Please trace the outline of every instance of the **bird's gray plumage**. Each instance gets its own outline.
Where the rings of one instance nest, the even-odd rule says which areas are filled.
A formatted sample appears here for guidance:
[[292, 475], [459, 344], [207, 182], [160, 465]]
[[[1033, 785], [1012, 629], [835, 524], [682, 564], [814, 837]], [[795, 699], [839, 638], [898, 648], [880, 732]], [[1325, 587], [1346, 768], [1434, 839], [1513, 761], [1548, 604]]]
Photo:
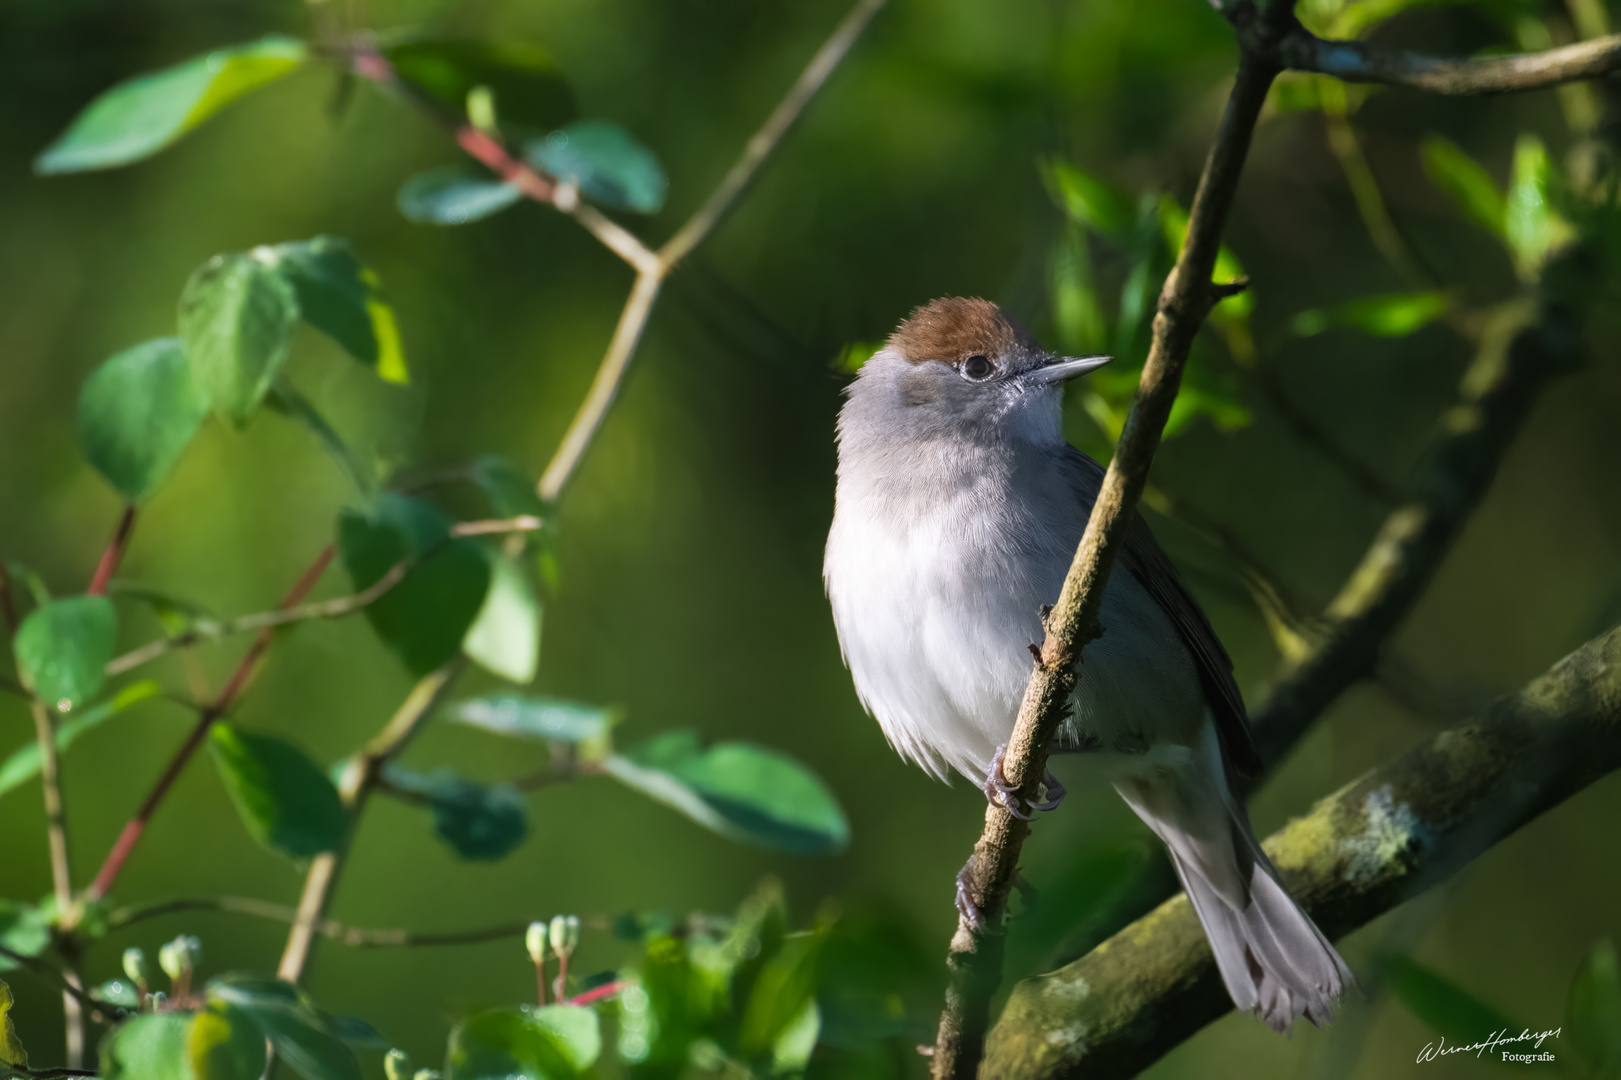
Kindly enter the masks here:
[[[942, 779], [950, 768], [982, 784], [997, 747], [1008, 739], [1030, 671], [1029, 645], [1042, 641], [1041, 608], [1055, 601], [1097, 494], [1104, 470], [1061, 437], [1059, 376], [1089, 366], [1058, 361], [992, 303], [950, 297], [917, 310], [863, 368], [839, 417], [839, 486], [823, 572], [843, 652], [862, 701], [900, 753]], [[1326, 1022], [1351, 978], [1341, 959], [1279, 884], [1230, 785], [1230, 770], [1255, 767], [1242, 699], [1220, 641], [1143, 521], [1135, 516], [1101, 608], [1102, 636], [1086, 648], [1064, 746], [1096, 748], [1108, 758], [1115, 788], [1164, 843], [1207, 933], [1232, 999], [1282, 1032], [1300, 1017]]]

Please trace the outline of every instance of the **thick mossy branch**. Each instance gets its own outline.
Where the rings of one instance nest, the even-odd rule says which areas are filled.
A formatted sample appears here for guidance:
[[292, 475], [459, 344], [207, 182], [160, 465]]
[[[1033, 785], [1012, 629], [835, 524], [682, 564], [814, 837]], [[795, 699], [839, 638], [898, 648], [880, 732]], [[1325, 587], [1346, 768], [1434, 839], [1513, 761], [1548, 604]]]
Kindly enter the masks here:
[[[1329, 796], [1264, 843], [1289, 889], [1329, 936], [1337, 938], [1431, 887], [1526, 823], [1621, 765], [1621, 630], [1620, 626], [1583, 646], [1521, 691]], [[1020, 983], [988, 1040], [983, 1078], [1042, 1080], [1084, 1076], [1089, 1080], [1132, 1076], [1231, 1007], [1196, 915], [1181, 893], [1064, 969]]]

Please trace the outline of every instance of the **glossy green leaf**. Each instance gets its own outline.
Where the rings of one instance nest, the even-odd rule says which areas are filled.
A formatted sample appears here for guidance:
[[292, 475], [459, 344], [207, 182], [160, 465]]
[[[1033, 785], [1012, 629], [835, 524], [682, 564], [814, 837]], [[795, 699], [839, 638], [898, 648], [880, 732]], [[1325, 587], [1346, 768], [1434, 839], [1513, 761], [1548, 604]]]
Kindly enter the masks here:
[[1523, 1029], [1495, 1009], [1446, 978], [1405, 955], [1391, 954], [1383, 958], [1386, 980], [1392, 994], [1414, 1015], [1453, 1045], [1467, 1046], [1498, 1032], [1510, 1029], [1517, 1033]]
[[561, 180], [576, 184], [582, 195], [607, 207], [652, 214], [663, 206], [668, 181], [656, 155], [615, 124], [599, 121], [582, 121], [525, 144], [525, 156], [530, 163]]
[[259, 406], [287, 359], [299, 309], [295, 290], [279, 269], [280, 258], [268, 247], [248, 253], [216, 256], [193, 274], [182, 293], [179, 308], [179, 330], [189, 362], [193, 383], [217, 416], [238, 428], [244, 426]]
[[605, 736], [615, 721], [614, 711], [607, 708], [553, 698], [506, 695], [490, 695], [454, 704], [447, 712], [448, 718], [499, 734], [530, 738], [547, 742], [578, 743]]
[[228, 1007], [239, 1010], [268, 1037], [279, 1057], [307, 1080], [361, 1080], [361, 1070], [353, 1052], [335, 1031], [330, 1017], [316, 1007], [297, 988], [286, 982], [246, 975], [231, 975], [211, 980], [206, 991], [211, 1008], [222, 1009]]
[[449, 1072], [446, 1080], [477, 1080], [518, 1075], [546, 1080], [568, 1080], [585, 1075], [602, 1052], [600, 1024], [595, 1010], [586, 1007], [553, 1005], [530, 1009], [500, 1008], [478, 1013], [456, 1025], [451, 1034], [448, 1055]]
[[272, 736], [243, 731], [223, 721], [212, 726], [209, 748], [232, 800], [251, 834], [262, 844], [297, 859], [336, 850], [347, 829], [347, 815], [337, 791], [324, 771], [292, 744]]
[[[145, 680], [122, 688], [113, 698], [72, 714], [55, 728], [55, 743], [58, 754], [65, 753], [79, 736], [109, 719], [130, 706], [157, 696], [162, 692], [157, 681]], [[19, 748], [0, 764], [0, 796], [26, 782], [38, 773], [41, 762], [38, 741], [32, 741]]]
[[1100, 179], [1068, 163], [1050, 159], [1043, 165], [1043, 178], [1054, 201], [1074, 223], [1096, 230], [1121, 244], [1128, 243], [1136, 229], [1138, 214], [1134, 200]]
[[1455, 143], [1443, 136], [1431, 135], [1425, 138], [1421, 147], [1423, 166], [1431, 182], [1452, 200], [1469, 220], [1495, 235], [1502, 236], [1505, 225], [1505, 198], [1486, 170]]
[[433, 170], [413, 176], [402, 185], [397, 196], [397, 206], [402, 215], [414, 222], [439, 225], [462, 225], [482, 220], [514, 205], [522, 198], [522, 192], [515, 185], [474, 175], [460, 168], [453, 167]]
[[542, 612], [540, 601], [530, 577], [513, 557], [502, 555], [492, 559], [490, 582], [484, 601], [463, 642], [463, 649], [469, 657], [490, 672], [517, 684], [527, 684], [533, 680], [538, 666]]
[[1412, 334], [1445, 314], [1452, 303], [1447, 293], [1437, 291], [1386, 295], [1362, 298], [1328, 309], [1308, 309], [1297, 314], [1289, 323], [1293, 332], [1301, 336], [1312, 336], [1332, 328], [1352, 328], [1377, 337], [1400, 337]]
[[1521, 276], [1529, 280], [1534, 278], [1550, 251], [1570, 235], [1570, 227], [1560, 217], [1553, 204], [1554, 166], [1543, 143], [1534, 135], [1524, 134], [1516, 143], [1513, 172], [1505, 207], [1504, 234]]
[[547, 53], [530, 45], [466, 40], [431, 40], [421, 39], [385, 45], [382, 51], [399, 78], [438, 101], [444, 108], [459, 116], [463, 114], [469, 93], [482, 86], [490, 90], [502, 121], [538, 130], [551, 129], [572, 120], [576, 110], [573, 93]]
[[185, 1013], [164, 1013], [137, 1016], [120, 1025], [105, 1036], [100, 1046], [100, 1075], [106, 1080], [193, 1080], [187, 1058], [187, 1038], [192, 1016]]
[[130, 79], [102, 93], [85, 108], [62, 135], [35, 159], [34, 170], [41, 174], [64, 173], [121, 166], [155, 154], [247, 92], [287, 74], [302, 64], [308, 53], [302, 42], [273, 34], [249, 44], [219, 49], [166, 69]]
[[379, 636], [414, 675], [425, 675], [458, 654], [465, 634], [483, 605], [490, 578], [489, 563], [477, 543], [449, 537], [450, 521], [425, 501], [386, 493], [372, 515], [346, 510], [339, 521], [339, 548], [357, 592], [370, 587], [403, 560], [410, 566], [402, 580], [365, 608], [365, 616]]
[[486, 494], [496, 515], [505, 518], [528, 515], [545, 518], [551, 516], [555, 509], [539, 497], [535, 480], [504, 456], [492, 454], [482, 456], [472, 465], [472, 479]]
[[362, 264], [345, 239], [322, 235], [307, 241], [282, 243], [273, 248], [278, 257], [278, 268], [294, 289], [302, 319], [330, 337], [354, 358], [375, 369], [380, 379], [402, 385], [410, 382], [394, 311], [381, 297], [379, 278]]
[[187, 1030], [185, 1052], [191, 1076], [198, 1080], [259, 1080], [266, 1067], [265, 1033], [245, 1012], [222, 1002], [215, 1002], [208, 1009], [195, 1014]]
[[12, 642], [20, 680], [42, 700], [64, 713], [92, 698], [105, 681], [105, 665], [112, 659], [116, 632], [116, 616], [113, 605], [105, 596], [80, 596], [52, 601], [30, 613], [22, 622]]
[[279, 377], [265, 397], [266, 406], [303, 427], [318, 440], [354, 487], [357, 494], [364, 496], [370, 493], [376, 484], [342, 437], [320, 412], [317, 407], [284, 377]]
[[384, 773], [389, 786], [399, 792], [426, 803], [432, 811], [436, 832], [461, 858], [477, 861], [495, 861], [510, 853], [528, 836], [527, 805], [521, 793], [506, 784], [483, 785], [459, 777], [444, 768], [423, 775], [392, 764]]
[[801, 854], [822, 854], [840, 851], [848, 844], [848, 822], [833, 795], [816, 775], [785, 755], [743, 742], [726, 742], [704, 749], [695, 733], [680, 730], [662, 735], [619, 755], [610, 756], [604, 764], [608, 772], [623, 783], [678, 810], [700, 824], [730, 839]]
[[9, 986], [0, 979], [0, 1064], [26, 1068], [28, 1064], [28, 1057], [24, 1046], [17, 1034], [14, 1022], [10, 1012], [14, 1004], [14, 996]]
[[1605, 1077], [1621, 1076], [1621, 967], [1614, 942], [1606, 939], [1596, 943], [1584, 958], [1573, 978], [1568, 991], [1565, 1028], [1577, 1052], [1593, 1075]]
[[81, 392], [78, 409], [79, 436], [88, 461], [127, 499], [138, 504], [151, 494], [171, 470], [207, 412], [207, 403], [194, 388], [182, 342], [173, 337], [152, 340], [114, 355], [89, 376]]
[[[0, 944], [12, 952], [27, 957], [37, 957], [48, 948], [51, 942], [49, 915], [38, 906], [0, 897]], [[10, 970], [18, 966], [17, 962], [6, 956], [0, 956], [0, 971]]]

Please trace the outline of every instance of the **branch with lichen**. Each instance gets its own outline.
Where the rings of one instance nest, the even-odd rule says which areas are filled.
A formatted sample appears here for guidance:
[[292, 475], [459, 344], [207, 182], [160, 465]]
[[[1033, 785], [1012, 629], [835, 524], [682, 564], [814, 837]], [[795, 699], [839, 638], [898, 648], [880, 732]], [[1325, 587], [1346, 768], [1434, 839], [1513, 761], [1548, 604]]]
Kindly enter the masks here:
[[[1492, 703], [1476, 718], [1447, 729], [1430, 741], [1344, 787], [1263, 843], [1291, 893], [1330, 937], [1339, 937], [1439, 883], [1510, 834], [1621, 765], [1621, 628], [1616, 628], [1576, 650], [1523, 690]], [[1084, 1076], [1090, 1080], [1132, 1076], [1231, 1007], [1197, 917], [1180, 893], [1077, 962], [1019, 984], [988, 1040], [984, 1079], [1054, 1080]]]

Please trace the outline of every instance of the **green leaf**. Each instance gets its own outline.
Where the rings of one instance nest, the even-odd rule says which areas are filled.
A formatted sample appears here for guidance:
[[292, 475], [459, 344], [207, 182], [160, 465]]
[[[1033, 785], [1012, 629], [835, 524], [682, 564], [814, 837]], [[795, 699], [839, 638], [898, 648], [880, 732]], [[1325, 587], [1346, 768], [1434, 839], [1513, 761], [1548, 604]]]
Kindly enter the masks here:
[[480, 86], [493, 93], [502, 121], [539, 130], [552, 129], [574, 118], [576, 108], [572, 91], [547, 53], [529, 45], [468, 40], [434, 40], [420, 39], [387, 45], [381, 50], [401, 80], [432, 97], [457, 116], [463, 115], [468, 94]]
[[[157, 696], [162, 692], [157, 681], [146, 680], [122, 688], [111, 700], [102, 702], [70, 717], [55, 727], [55, 743], [58, 754], [65, 753], [79, 736], [130, 706]], [[40, 750], [36, 740], [21, 747], [0, 764], [0, 796], [29, 780], [41, 769]]]
[[1486, 170], [1455, 143], [1443, 136], [1431, 135], [1425, 138], [1421, 147], [1423, 165], [1428, 178], [1456, 204], [1468, 219], [1495, 235], [1503, 235], [1505, 224], [1505, 199]]
[[1291, 320], [1290, 327], [1294, 333], [1303, 337], [1316, 335], [1332, 328], [1352, 328], [1377, 337], [1400, 337], [1410, 335], [1445, 314], [1452, 302], [1446, 292], [1420, 292], [1366, 297], [1327, 309], [1310, 309], [1300, 312]]
[[120, 352], [102, 364], [86, 381], [80, 395], [78, 411], [79, 436], [87, 458], [118, 492], [134, 503], [142, 502], [165, 478], [196, 431], [207, 410], [207, 403], [194, 388], [182, 342], [173, 337], [153, 340]]
[[244, 975], [229, 975], [210, 981], [206, 995], [212, 1008], [233, 1007], [248, 1017], [270, 1040], [276, 1052], [290, 1067], [309, 1080], [360, 1080], [361, 1072], [354, 1054], [335, 1031], [330, 1017], [316, 1007], [297, 988], [286, 982]]
[[1579, 1055], [1594, 1075], [1608, 1077], [1621, 1076], [1621, 971], [1614, 942], [1605, 938], [1594, 945], [1576, 971], [1568, 991], [1565, 1026]]
[[138, 1016], [123, 1023], [105, 1036], [100, 1046], [100, 1072], [104, 1080], [192, 1080], [187, 1058], [187, 1038], [192, 1016], [185, 1013], [165, 1013]]
[[448, 1048], [449, 1080], [469, 1080], [520, 1075], [548, 1080], [567, 1080], [584, 1075], [601, 1055], [602, 1045], [599, 1019], [594, 1009], [579, 1006], [553, 1005], [530, 1009], [500, 1008], [478, 1013], [456, 1025], [451, 1034]]
[[1060, 160], [1049, 159], [1042, 166], [1043, 178], [1055, 203], [1075, 223], [1093, 229], [1120, 244], [1128, 244], [1132, 238], [1138, 221], [1137, 207], [1131, 198], [1100, 179]]
[[858, 373], [872, 357], [885, 343], [881, 341], [850, 342], [843, 346], [834, 361], [833, 366], [835, 371], [850, 374]]
[[563, 181], [575, 183], [583, 196], [609, 207], [642, 213], [655, 213], [664, 203], [668, 179], [655, 155], [617, 125], [600, 121], [582, 121], [525, 144], [525, 158], [532, 164]]
[[1523, 1028], [1446, 978], [1408, 957], [1398, 954], [1389, 954], [1383, 958], [1387, 983], [1392, 993], [1415, 1016], [1456, 1046], [1468, 1046], [1498, 1032], [1509, 1029], [1518, 1034]]
[[488, 671], [514, 683], [527, 684], [533, 680], [538, 666], [542, 610], [534, 585], [515, 558], [503, 555], [492, 560], [490, 582], [482, 607], [463, 640], [463, 648], [467, 655]]
[[1570, 226], [1560, 218], [1553, 204], [1554, 167], [1542, 142], [1535, 135], [1523, 134], [1516, 143], [1513, 172], [1504, 215], [1504, 235], [1522, 277], [1528, 280], [1535, 277], [1550, 250], [1568, 238], [1571, 233]]
[[402, 215], [414, 222], [438, 225], [462, 225], [482, 220], [514, 205], [522, 198], [522, 191], [515, 185], [473, 175], [460, 168], [453, 167], [433, 170], [413, 176], [402, 185], [397, 196], [397, 206]]
[[436, 832], [461, 858], [477, 861], [496, 861], [516, 848], [527, 837], [527, 805], [522, 795], [508, 784], [483, 785], [458, 777], [447, 769], [422, 774], [391, 764], [385, 771], [385, 779], [392, 788], [428, 803], [433, 814]]
[[738, 1039], [739, 1053], [751, 1060], [771, 1053], [780, 1039], [799, 1018], [812, 999], [818, 980], [821, 951], [827, 936], [825, 929], [787, 935], [778, 950], [766, 960], [755, 977], [743, 1010]]
[[1051, 270], [1051, 286], [1054, 324], [1059, 343], [1066, 352], [1078, 354], [1099, 352], [1108, 346], [1108, 326], [1095, 288], [1091, 253], [1086, 235], [1080, 227], [1071, 224], [1061, 234], [1055, 247]]
[[231, 798], [248, 829], [259, 843], [297, 859], [336, 850], [347, 829], [347, 814], [338, 793], [328, 776], [298, 748], [280, 738], [243, 731], [222, 721], [211, 730], [210, 750]]
[[381, 297], [379, 277], [361, 263], [345, 240], [324, 234], [307, 241], [282, 243], [274, 247], [279, 259], [278, 267], [294, 289], [302, 319], [330, 337], [354, 358], [375, 369], [380, 379], [402, 385], [409, 384], [409, 375], [393, 310]]
[[771, 1056], [771, 1075], [792, 1075], [800, 1073], [808, 1066], [821, 1032], [821, 1018], [819, 1006], [814, 998], [807, 998], [799, 1014], [786, 1025], [772, 1047]]
[[92, 998], [131, 1010], [137, 1009], [141, 1001], [136, 987], [126, 980], [113, 979], [92, 988], [89, 993]]
[[1208, 417], [1217, 430], [1225, 432], [1241, 429], [1251, 423], [1252, 413], [1240, 398], [1237, 381], [1230, 377], [1212, 373], [1206, 364], [1188, 364], [1185, 375], [1162, 435], [1168, 439], [1181, 434], [1200, 416]]
[[508, 518], [526, 515], [545, 518], [550, 517], [556, 508], [539, 497], [535, 480], [504, 456], [492, 454], [482, 456], [473, 463], [472, 480], [484, 491], [497, 515]]
[[30, 613], [22, 622], [12, 643], [20, 680], [42, 700], [64, 713], [93, 697], [105, 681], [105, 667], [112, 658], [116, 632], [116, 615], [111, 601], [104, 596], [82, 596], [52, 601]]
[[186, 1056], [191, 1075], [198, 1080], [259, 1080], [266, 1067], [265, 1032], [243, 1011], [220, 1001], [193, 1016], [186, 1037]]
[[368, 474], [342, 437], [313, 404], [284, 377], [279, 377], [266, 396], [265, 405], [303, 427], [317, 438], [361, 497], [370, 494], [375, 486]]
[[190, 365], [193, 383], [217, 416], [238, 428], [244, 426], [259, 406], [288, 357], [299, 309], [296, 292], [279, 268], [280, 258], [272, 248], [259, 248], [250, 253], [216, 256], [193, 274], [183, 290], [179, 306], [179, 330]]
[[371, 587], [399, 562], [412, 560], [403, 579], [365, 608], [365, 616], [380, 637], [413, 675], [425, 675], [458, 654], [466, 632], [483, 605], [490, 578], [489, 563], [479, 546], [467, 540], [449, 538], [450, 521], [427, 502], [391, 493], [382, 496], [373, 515], [345, 510], [339, 521], [339, 547], [357, 592]]
[[[26, 904], [13, 900], [0, 898], [0, 945], [21, 956], [38, 957], [51, 943], [49, 915], [38, 906]], [[9, 957], [0, 956], [0, 971], [11, 970], [19, 965]]]
[[735, 840], [799, 854], [822, 854], [840, 851], [848, 844], [848, 822], [833, 795], [819, 778], [788, 756], [743, 742], [724, 742], [703, 750], [695, 732], [679, 731], [662, 735], [605, 761], [605, 769], [619, 781], [676, 809], [707, 828]]
[[530, 738], [548, 742], [579, 743], [603, 737], [615, 722], [615, 713], [612, 709], [559, 699], [509, 695], [491, 695], [460, 702], [450, 708], [448, 715], [451, 719], [499, 734]]
[[249, 44], [219, 49], [166, 69], [128, 80], [100, 94], [34, 162], [35, 173], [52, 174], [116, 167], [146, 158], [162, 149], [247, 92], [290, 73], [304, 61], [308, 52], [301, 41], [273, 34]]
[[28, 1061], [27, 1053], [17, 1034], [10, 1012], [14, 1004], [14, 997], [9, 985], [0, 979], [0, 1064], [26, 1068]]

